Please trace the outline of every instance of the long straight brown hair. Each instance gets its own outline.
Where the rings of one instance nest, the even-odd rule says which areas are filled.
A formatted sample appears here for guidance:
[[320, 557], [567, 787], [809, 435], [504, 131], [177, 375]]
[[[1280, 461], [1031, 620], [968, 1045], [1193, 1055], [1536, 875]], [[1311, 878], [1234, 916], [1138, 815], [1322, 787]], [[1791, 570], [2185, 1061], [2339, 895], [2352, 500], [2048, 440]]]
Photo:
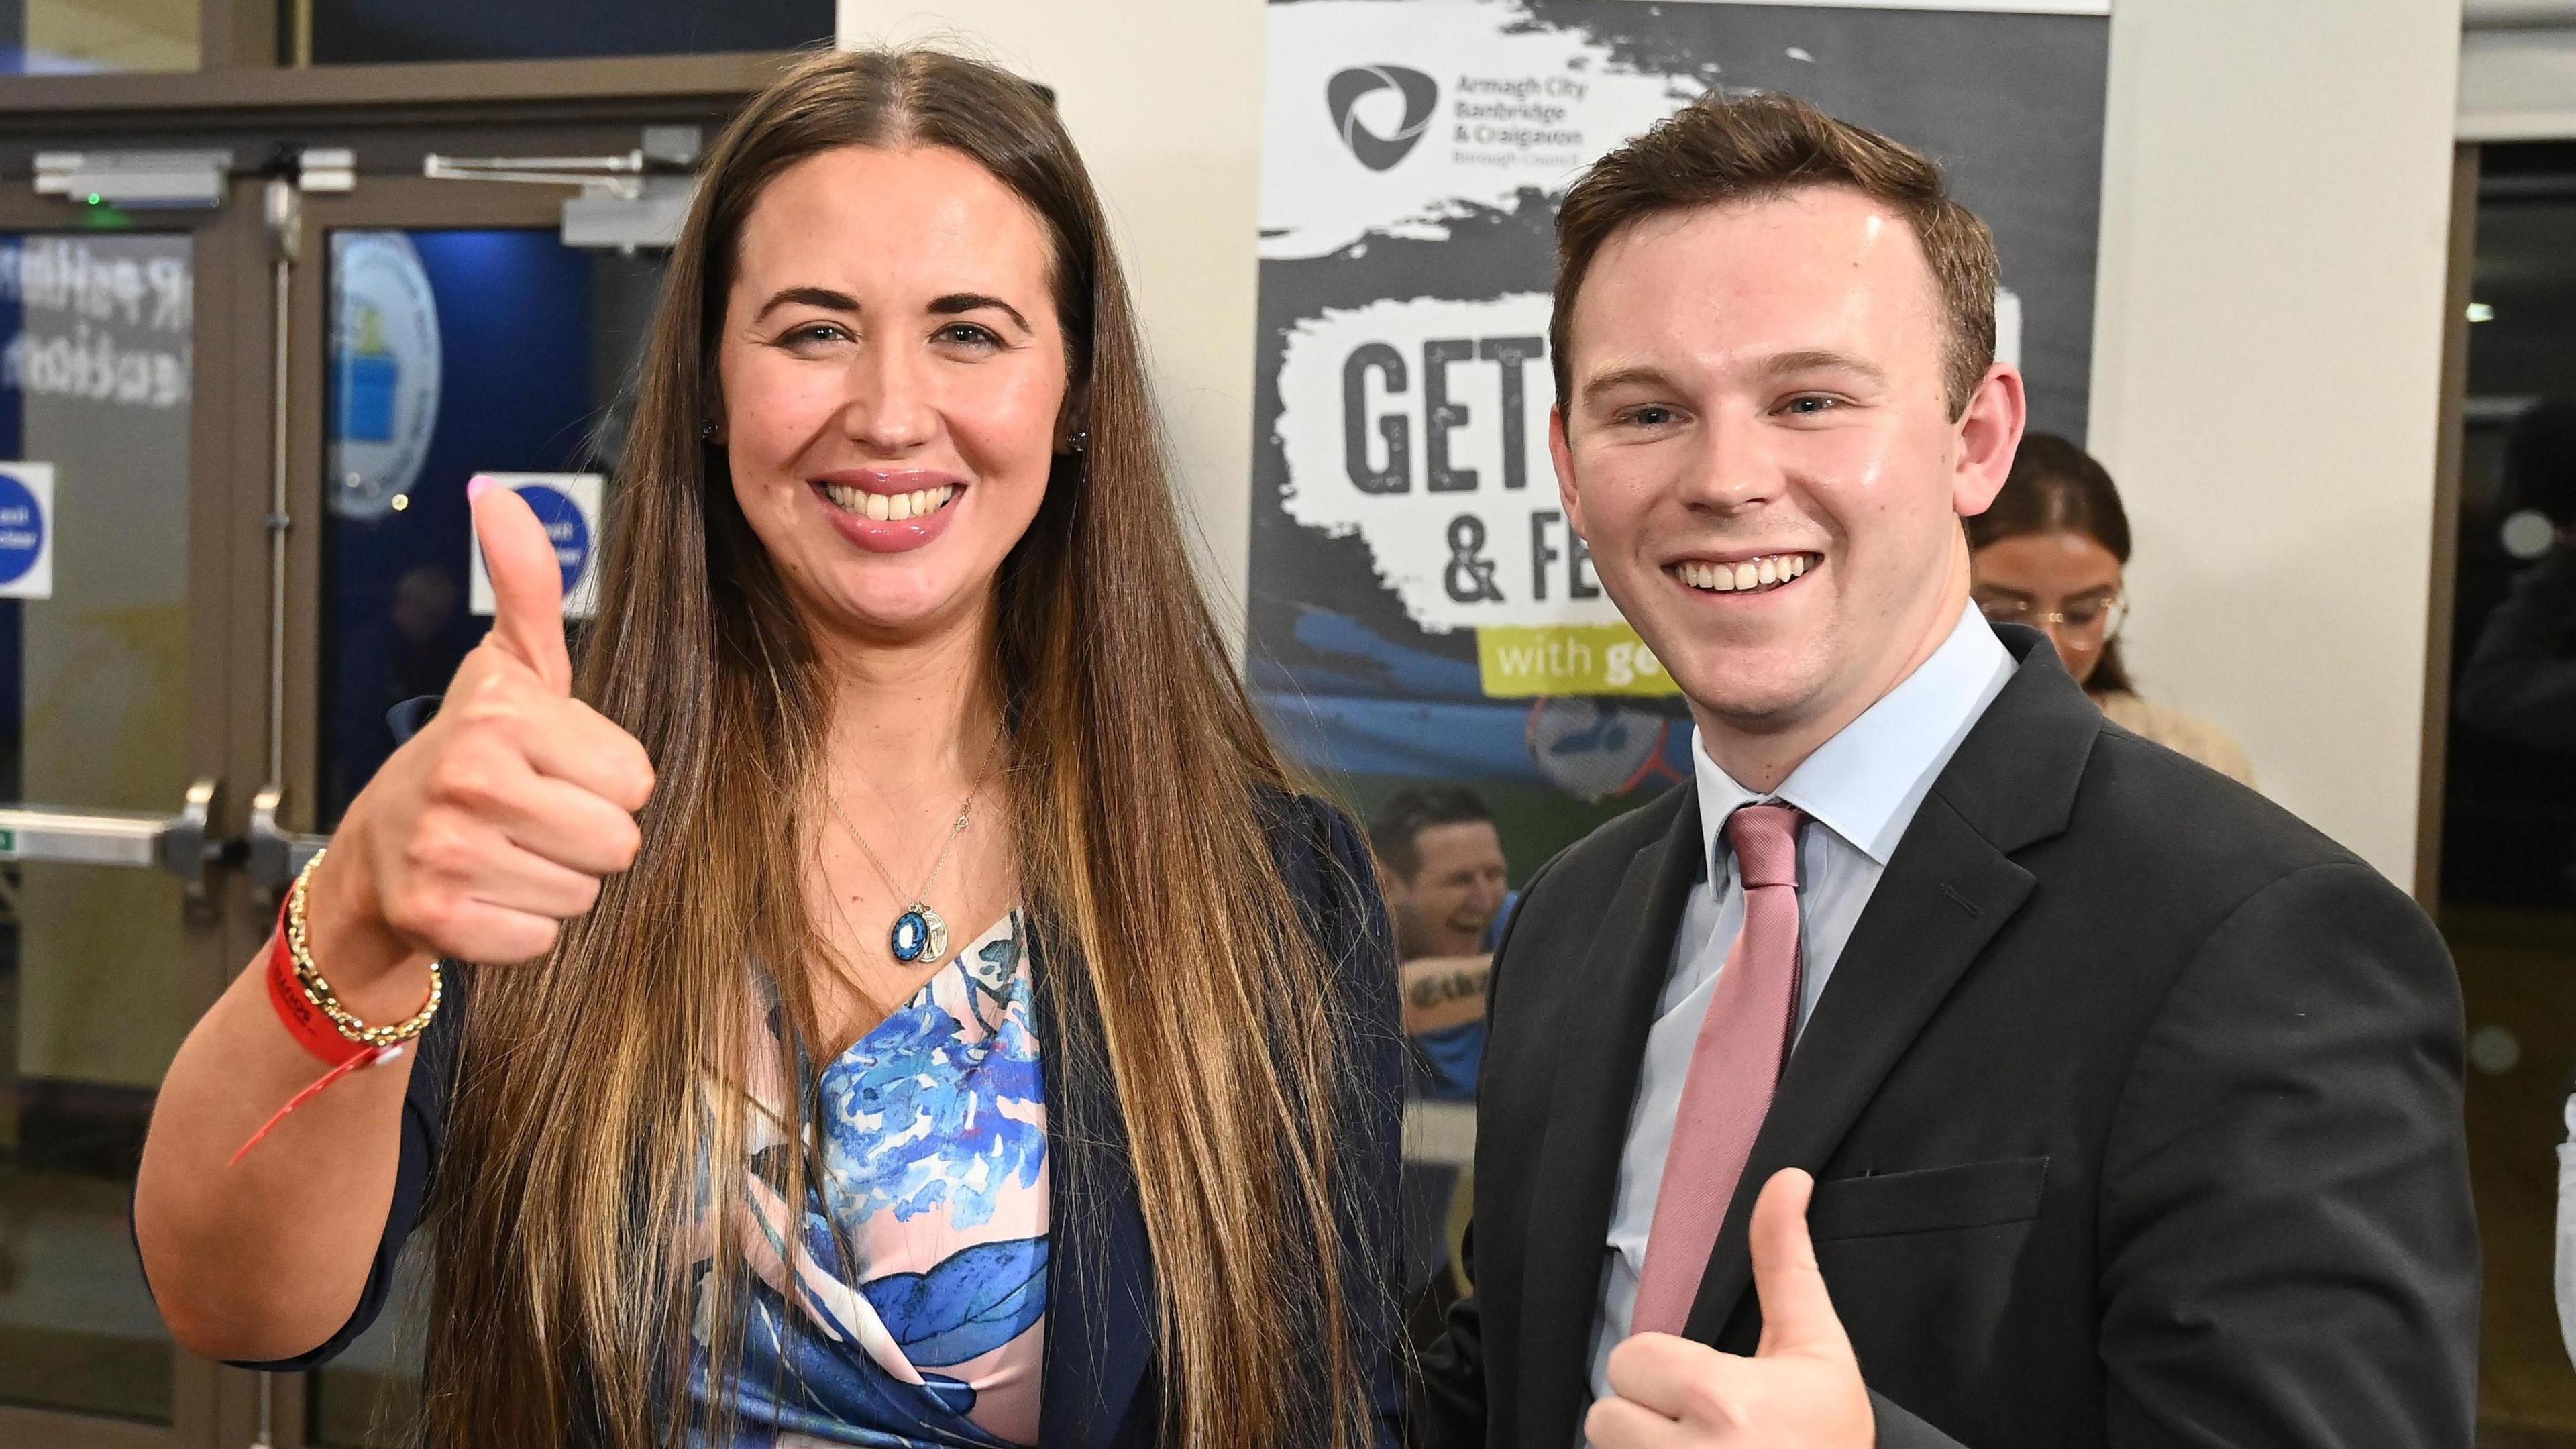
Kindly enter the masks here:
[[[1355, 1187], [1334, 1169], [1350, 1096], [1334, 967], [1302, 923], [1269, 846], [1263, 795], [1288, 785], [1197, 586], [1170, 486], [1132, 308], [1088, 174], [1042, 91], [993, 68], [935, 51], [817, 53], [752, 102], [708, 155], [643, 360], [577, 691], [645, 744], [659, 771], [638, 858], [540, 964], [477, 971], [432, 1213], [435, 1251], [423, 1414], [437, 1446], [680, 1443], [693, 1419], [727, 1443], [748, 1273], [738, 1249], [747, 1181], [745, 1004], [774, 982], [797, 1050], [816, 1042], [812, 971], [825, 952], [799, 889], [814, 820], [827, 688], [810, 634], [735, 502], [721, 452], [700, 440], [701, 421], [718, 415], [714, 355], [740, 233], [763, 187], [804, 157], [846, 146], [941, 146], [970, 156], [1026, 201], [1052, 234], [1054, 284], [1087, 453], [1058, 462], [1038, 516], [995, 580], [1006, 771], [1024, 893], [1059, 1027], [1049, 1074], [1107, 1073], [1114, 1083], [1156, 1271], [1165, 1431], [1187, 1445], [1352, 1444], [1364, 1436], [1363, 1355], [1349, 1324], [1375, 1283], [1342, 1253], [1338, 1212]], [[696, 1312], [713, 1326], [705, 1364], [716, 1402], [690, 1406]], [[714, 1219], [714, 1272], [702, 1307], [691, 1292], [701, 1211]], [[776, 1186], [801, 1205], [811, 1166], [793, 1153]], [[791, 1091], [785, 1140], [802, 1144], [810, 1102]], [[1057, 1263], [1085, 1246], [1059, 1213]], [[1097, 1141], [1097, 1126], [1064, 1121], [1061, 1134]]]

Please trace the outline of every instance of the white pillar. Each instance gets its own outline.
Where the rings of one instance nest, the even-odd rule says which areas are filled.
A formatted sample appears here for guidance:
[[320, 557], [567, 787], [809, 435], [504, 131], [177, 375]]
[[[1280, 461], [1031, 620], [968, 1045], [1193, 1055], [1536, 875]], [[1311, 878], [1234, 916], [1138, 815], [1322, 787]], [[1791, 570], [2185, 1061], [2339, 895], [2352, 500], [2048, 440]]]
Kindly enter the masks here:
[[2415, 861], [2447, 235], [2461, 17], [2459, 0], [2120, 0], [2114, 8], [2090, 444], [2120, 482], [2135, 527], [2130, 658], [2147, 690], [2214, 718], [2247, 746], [2267, 792], [2406, 885]]

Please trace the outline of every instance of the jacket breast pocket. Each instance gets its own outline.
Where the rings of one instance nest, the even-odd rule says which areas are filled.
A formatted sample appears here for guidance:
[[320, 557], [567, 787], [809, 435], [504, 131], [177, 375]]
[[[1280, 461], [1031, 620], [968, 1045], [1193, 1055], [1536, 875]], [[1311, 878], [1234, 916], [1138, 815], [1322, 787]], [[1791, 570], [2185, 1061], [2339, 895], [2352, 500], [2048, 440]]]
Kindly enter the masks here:
[[1816, 1241], [1855, 1239], [1981, 1227], [2027, 1221], [2039, 1213], [2050, 1158], [2043, 1155], [1837, 1179], [1818, 1184], [1807, 1212], [1811, 1236]]

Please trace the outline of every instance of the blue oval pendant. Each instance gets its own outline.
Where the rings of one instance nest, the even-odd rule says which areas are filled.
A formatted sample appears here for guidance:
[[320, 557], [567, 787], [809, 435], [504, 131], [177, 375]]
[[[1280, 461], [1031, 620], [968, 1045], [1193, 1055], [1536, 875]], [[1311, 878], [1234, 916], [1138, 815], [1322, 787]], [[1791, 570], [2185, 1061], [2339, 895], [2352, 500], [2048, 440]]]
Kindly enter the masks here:
[[931, 931], [923, 911], [917, 906], [899, 916], [893, 927], [890, 940], [892, 954], [899, 962], [911, 963], [920, 959], [929, 948]]

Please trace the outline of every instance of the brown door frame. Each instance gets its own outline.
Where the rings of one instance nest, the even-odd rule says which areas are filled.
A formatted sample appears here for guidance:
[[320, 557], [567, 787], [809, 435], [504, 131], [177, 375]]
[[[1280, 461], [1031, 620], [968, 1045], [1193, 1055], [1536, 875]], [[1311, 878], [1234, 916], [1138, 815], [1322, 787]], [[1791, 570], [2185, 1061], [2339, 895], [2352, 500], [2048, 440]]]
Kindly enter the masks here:
[[72, 126], [95, 134], [129, 130], [182, 131], [214, 123], [263, 123], [323, 115], [340, 124], [485, 115], [599, 115], [604, 107], [700, 102], [727, 107], [766, 85], [794, 60], [794, 52], [733, 52], [692, 55], [239, 69], [172, 72], [0, 77], [0, 131], [15, 133]]
[[[30, 93], [42, 97], [69, 92], [69, 104], [82, 109], [113, 105], [126, 95], [149, 107], [159, 82], [184, 76], [217, 78], [204, 89], [214, 94], [267, 84], [253, 79], [264, 74], [359, 77], [352, 89], [334, 91], [329, 80], [278, 83], [297, 103], [326, 103], [334, 98], [376, 98], [386, 93], [385, 72], [448, 73], [457, 78], [394, 83], [457, 89], [501, 82], [478, 79], [477, 68], [516, 66], [591, 72], [570, 77], [576, 92], [587, 94], [606, 86], [634, 83], [619, 78], [639, 70], [666, 87], [679, 77], [710, 85], [726, 66], [777, 60], [776, 53], [749, 52], [659, 56], [593, 57], [506, 62], [439, 62], [414, 65], [313, 66], [310, 60], [310, 0], [198, 0], [199, 64], [195, 71], [166, 74], [0, 78], [0, 86], [17, 87], [22, 80], [34, 82]], [[564, 94], [551, 79], [523, 90], [528, 95]], [[302, 22], [292, 28], [280, 22], [291, 16]]]
[[[329, 324], [329, 234], [346, 230], [503, 229], [556, 230], [570, 187], [442, 180], [399, 175], [361, 178], [352, 193], [305, 195], [300, 220], [299, 255], [290, 283], [287, 452], [289, 512], [295, 519], [324, 518]], [[285, 815], [295, 830], [313, 830], [318, 781], [323, 584], [321, 527], [300, 527], [289, 530], [286, 620]], [[308, 1449], [310, 1376], [281, 1374], [274, 1381], [273, 1442], [276, 1449]], [[437, 149], [436, 131], [424, 133], [428, 149]], [[237, 1449], [229, 1438], [220, 1449]]]
[[[329, 235], [332, 231], [435, 229], [556, 229], [562, 201], [573, 189], [523, 184], [434, 180], [416, 176], [361, 178], [352, 193], [305, 196], [302, 220], [301, 263], [294, 271], [289, 318], [288, 495], [291, 516], [318, 519], [324, 516], [323, 472], [326, 454]], [[321, 683], [322, 529], [291, 529], [288, 556], [285, 740], [286, 816], [297, 830], [316, 830], [311, 804], [318, 798], [318, 727]]]
[[[330, 233], [345, 230], [530, 228], [552, 230], [560, 223], [560, 204], [572, 189], [519, 184], [430, 180], [417, 175], [361, 175], [351, 193], [302, 193], [288, 303], [286, 444], [288, 516], [285, 604], [284, 798], [281, 822], [298, 831], [316, 829], [322, 665], [324, 471], [327, 455]], [[271, 1442], [275, 1449], [308, 1449], [310, 1377], [301, 1373], [275, 1375], [271, 1381]], [[439, 130], [425, 127], [418, 136], [424, 150], [439, 150]], [[240, 1396], [256, 1404], [257, 1377], [244, 1374]], [[239, 1449], [251, 1439], [226, 1433], [216, 1449]], [[259, 208], [258, 182], [247, 182], [247, 210]], [[269, 439], [263, 432], [258, 451], [264, 463], [269, 455]], [[263, 356], [262, 377], [274, 370]]]

